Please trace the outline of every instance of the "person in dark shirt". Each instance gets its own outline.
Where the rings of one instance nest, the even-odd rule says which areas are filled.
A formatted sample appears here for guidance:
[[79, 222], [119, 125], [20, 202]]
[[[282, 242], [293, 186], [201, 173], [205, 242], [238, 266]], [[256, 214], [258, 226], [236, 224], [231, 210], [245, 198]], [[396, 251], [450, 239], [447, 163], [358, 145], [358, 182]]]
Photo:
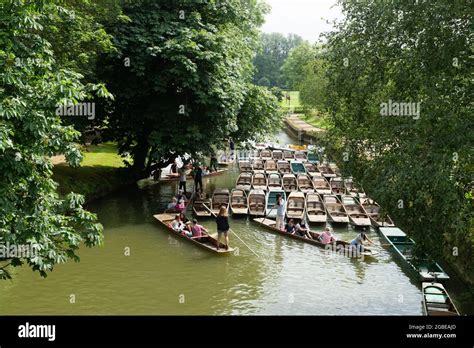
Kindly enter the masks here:
[[286, 225], [285, 227], [285, 231], [288, 233], [293, 234], [295, 233], [295, 227], [294, 220], [292, 219], [290, 219]]
[[230, 228], [229, 225], [227, 210], [225, 206], [222, 206], [219, 211], [219, 213], [217, 217], [216, 218], [217, 230], [218, 234], [217, 243], [217, 250], [219, 250], [220, 242], [222, 234], [223, 235], [225, 236], [225, 243], [226, 249], [227, 251], [229, 247], [229, 243], [228, 232]]
[[195, 192], [202, 192], [203, 190], [202, 178], [203, 170], [201, 166], [197, 164], [194, 170], [194, 176]]

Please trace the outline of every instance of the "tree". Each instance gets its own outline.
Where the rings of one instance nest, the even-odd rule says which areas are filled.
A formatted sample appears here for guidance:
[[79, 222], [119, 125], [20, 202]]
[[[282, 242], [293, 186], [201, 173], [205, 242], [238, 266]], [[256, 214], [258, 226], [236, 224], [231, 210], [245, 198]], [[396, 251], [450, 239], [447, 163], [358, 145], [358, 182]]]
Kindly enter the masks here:
[[123, 10], [129, 21], [113, 26], [110, 30], [119, 53], [119, 58], [112, 56], [105, 62], [104, 77], [116, 99], [110, 106], [108, 121], [111, 138], [117, 141], [122, 153], [129, 152], [133, 157], [134, 169], [143, 176], [148, 176], [151, 170], [169, 164], [177, 155], [209, 152], [213, 145], [217, 145], [238, 129], [238, 115], [250, 91], [248, 83], [252, 73], [252, 56], [257, 43], [258, 27], [263, 21], [264, 8], [260, 2], [232, 0], [227, 2], [210, 1], [206, 2], [196, 1], [160, 2], [145, 1], [125, 3]]
[[[473, 253], [473, 216], [472, 179], [473, 175], [472, 146], [473, 142], [472, 119], [470, 72], [472, 65], [470, 57], [473, 53], [468, 2], [375, 2], [340, 2], [346, 17], [337, 30], [328, 35], [328, 105], [334, 125], [328, 142], [339, 161], [345, 175], [352, 175], [360, 181], [370, 196], [376, 199], [392, 216], [397, 224], [416, 240], [420, 249], [436, 257], [445, 257], [462, 273], [465, 279], [472, 282], [474, 272]], [[385, 112], [390, 104], [390, 113]]]
[[[50, 18], [55, 16], [62, 10], [51, 1], [44, 0], [35, 2], [9, 1], [0, 3], [0, 79], [2, 83], [0, 90], [0, 184], [0, 244], [2, 248], [0, 256], [0, 279], [10, 278], [9, 266], [19, 266], [25, 263], [44, 277], [58, 263], [71, 259], [79, 261], [76, 251], [81, 243], [90, 246], [101, 244], [102, 238], [102, 226], [96, 222], [96, 215], [83, 209], [84, 197], [71, 193], [64, 198], [59, 197], [56, 190], [57, 185], [52, 179], [52, 165], [47, 157], [57, 154], [65, 154], [70, 166], [78, 166], [82, 157], [75, 142], [80, 134], [69, 126], [64, 126], [56, 111], [58, 105], [67, 105], [90, 99], [97, 95], [108, 96], [107, 92], [101, 85], [83, 85], [80, 81], [82, 75], [57, 65], [51, 45], [44, 37], [44, 28], [48, 26]], [[27, 249], [24, 254], [10, 252], [9, 245]]]
[[303, 39], [299, 36], [294, 34], [290, 34], [286, 37], [279, 33], [262, 33], [260, 37], [260, 48], [257, 52], [254, 61], [256, 71], [253, 80], [256, 84], [260, 84], [260, 81], [269, 81], [269, 87], [276, 86], [285, 89], [287, 88], [282, 73], [281, 69], [291, 50], [303, 43]]
[[290, 90], [300, 90], [300, 82], [304, 79], [305, 67], [316, 59], [316, 51], [313, 45], [307, 42], [303, 42], [303, 43], [296, 47], [291, 50], [281, 69], [285, 80], [285, 82]]

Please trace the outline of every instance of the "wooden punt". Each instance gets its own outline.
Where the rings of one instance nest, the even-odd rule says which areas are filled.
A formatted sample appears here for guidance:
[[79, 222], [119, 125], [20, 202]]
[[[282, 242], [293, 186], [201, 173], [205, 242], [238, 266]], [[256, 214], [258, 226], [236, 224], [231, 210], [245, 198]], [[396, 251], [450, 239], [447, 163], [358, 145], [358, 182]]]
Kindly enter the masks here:
[[282, 190], [282, 180], [280, 174], [276, 173], [273, 173], [268, 175], [268, 181], [267, 179], [268, 185], [268, 190], [273, 190], [278, 189]]
[[357, 199], [364, 198], [366, 198], [366, 195], [362, 188], [355, 184], [352, 178], [349, 178], [344, 180], [344, 184], [345, 188], [347, 194]]
[[373, 257], [379, 254], [377, 251], [366, 247], [364, 247], [364, 252], [358, 251], [351, 247], [350, 243], [345, 241], [339, 240], [331, 244], [326, 244], [321, 242], [319, 238], [321, 234], [313, 231], [308, 231], [312, 238], [313, 239], [306, 238], [296, 234], [291, 234], [276, 228], [276, 221], [270, 219], [264, 218], [256, 218], [252, 220], [269, 231], [290, 238], [298, 240], [302, 242], [314, 245], [318, 247], [323, 248], [329, 251], [333, 251], [351, 257], [359, 257], [362, 255], [366, 257]]
[[413, 250], [415, 246], [415, 242], [410, 238], [400, 229], [396, 227], [380, 227], [379, 231], [393, 248], [398, 256], [418, 274], [419, 278], [423, 281], [444, 281], [450, 278], [438, 263], [429, 259], [426, 255], [416, 258], [414, 256]]
[[236, 181], [236, 188], [238, 189], [242, 189], [246, 191], [248, 191], [251, 189], [252, 181], [252, 173], [248, 172], [244, 172], [240, 174]]
[[287, 204], [286, 215], [288, 219], [296, 219], [300, 220], [304, 219], [305, 213], [305, 196], [303, 192], [291, 192], [288, 197]]
[[313, 183], [311, 179], [308, 175], [304, 174], [298, 174], [297, 179], [298, 190], [304, 193], [312, 193], [314, 192], [314, 188]]
[[336, 177], [336, 173], [334, 171], [328, 164], [324, 163], [321, 163], [317, 166], [322, 175], [326, 178], [331, 178]]
[[[179, 181], [179, 174], [175, 173], [176, 174], [169, 174], [164, 177], [162, 177], [158, 180], [161, 182], [166, 182]], [[208, 173], [209, 174], [203, 174], [203, 178], [215, 176], [223, 174], [229, 170], [230, 169], [225, 168], [224, 169], [220, 169], [216, 171]], [[193, 178], [191, 174], [186, 175], [186, 180], [193, 180]]]
[[285, 160], [280, 160], [278, 161], [277, 162], [277, 168], [278, 172], [282, 175], [291, 173], [291, 168], [289, 162]]
[[284, 150], [283, 153], [283, 159], [288, 160], [293, 160], [294, 158], [294, 151], [290, 150]]
[[254, 159], [252, 164], [252, 168], [254, 173], [264, 173], [264, 162], [260, 159]]
[[249, 192], [248, 199], [249, 215], [254, 216], [264, 216], [265, 214], [265, 197], [266, 199], [265, 190], [254, 189]]
[[248, 213], [248, 198], [246, 193], [245, 190], [236, 188], [231, 191], [230, 204], [230, 209], [232, 214], [235, 215], [247, 215]]
[[280, 150], [275, 150], [272, 152], [272, 156], [275, 161], [282, 160], [283, 158], [283, 152]]
[[450, 297], [447, 291], [441, 283], [429, 282], [422, 282], [422, 295], [423, 293], [422, 302], [423, 314], [427, 316], [460, 316], [459, 312]]
[[304, 165], [303, 162], [295, 160], [291, 160], [293, 161], [290, 161], [291, 172], [296, 175], [301, 174], [306, 174], [306, 170]]
[[264, 166], [265, 172], [267, 175], [275, 173], [278, 173], [277, 164], [275, 160], [271, 159], [268, 160], [267, 159]]
[[329, 216], [334, 223], [349, 223], [349, 219], [346, 211], [344, 207], [336, 195], [326, 195], [323, 197], [323, 201], [326, 208]]
[[315, 188], [316, 193], [320, 194], [321, 195], [331, 194], [331, 189], [329, 183], [325, 177], [320, 174], [319, 176], [314, 176], [312, 179], [314, 188]]
[[223, 206], [225, 206], [228, 211], [229, 207], [229, 204], [230, 194], [228, 189], [216, 189], [213, 194], [210, 208], [212, 212], [216, 215], [219, 213], [219, 209]]
[[345, 194], [344, 180], [340, 177], [335, 177], [330, 179], [330, 185], [332, 194], [341, 196]]
[[240, 161], [239, 162], [239, 168], [241, 172], [252, 172], [253, 169], [250, 160], [242, 160]]
[[392, 220], [389, 215], [381, 216], [381, 209], [380, 205], [373, 200], [368, 198], [360, 198], [359, 200], [365, 212], [368, 216], [375, 227], [393, 227], [395, 226]]
[[306, 152], [302, 151], [295, 151], [294, 155], [295, 159], [303, 162], [307, 161], [307, 157]]
[[353, 197], [348, 195], [345, 195], [340, 198], [348, 215], [350, 222], [354, 225], [358, 227], [369, 227], [371, 224], [371, 220], [365, 212], [361, 205]]
[[261, 173], [255, 173], [252, 178], [252, 189], [257, 190], [267, 190], [267, 178], [265, 174]]
[[307, 173], [312, 177], [316, 176], [320, 176], [321, 175], [316, 165], [308, 161], [309, 162], [305, 162], [304, 165]]
[[284, 190], [280, 189], [270, 189], [266, 196], [266, 216], [272, 218], [276, 218], [277, 210], [276, 208], [272, 208], [275, 206], [277, 200], [276, 198], [278, 194], [280, 194], [286, 203], [286, 194]]
[[308, 221], [314, 223], [325, 223], [327, 220], [327, 215], [325, 207], [322, 199], [320, 195], [316, 193], [308, 193], [306, 196], [306, 213]]
[[307, 155], [307, 157], [308, 161], [314, 164], [316, 164], [320, 162], [319, 154], [317, 152], [313, 151], [309, 151]]
[[260, 159], [262, 159], [264, 161], [274, 158], [272, 156], [272, 151], [267, 149], [264, 149], [260, 151]]
[[282, 178], [282, 182], [283, 188], [286, 192], [294, 192], [298, 191], [296, 176], [293, 174], [284, 174]]
[[191, 238], [184, 235], [172, 229], [169, 225], [173, 220], [175, 216], [168, 214], [158, 214], [153, 216], [163, 227], [172, 234], [180, 238], [188, 241], [193, 244], [202, 248], [218, 254], [228, 254], [233, 253], [234, 249], [230, 247], [227, 251], [224, 244], [220, 243], [220, 248], [221, 249], [217, 250], [217, 239], [212, 236], [208, 234], [202, 237], [198, 238]]
[[193, 212], [196, 217], [211, 217], [211, 212], [204, 206], [210, 207], [211, 205], [211, 199], [205, 193], [201, 196], [196, 196], [193, 202]]

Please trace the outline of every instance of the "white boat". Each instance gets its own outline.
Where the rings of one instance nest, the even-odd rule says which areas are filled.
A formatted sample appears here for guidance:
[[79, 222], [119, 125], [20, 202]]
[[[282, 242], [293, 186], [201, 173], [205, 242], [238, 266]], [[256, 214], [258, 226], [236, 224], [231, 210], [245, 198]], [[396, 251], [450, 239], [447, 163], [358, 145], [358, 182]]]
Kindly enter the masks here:
[[381, 214], [381, 209], [380, 205], [373, 200], [369, 198], [362, 198], [358, 201], [360, 201], [362, 208], [363, 206], [364, 211], [368, 216], [375, 227], [393, 227], [395, 226], [390, 216], [386, 215], [383, 217]]
[[299, 191], [303, 192], [304, 193], [312, 193], [314, 192], [314, 188], [313, 183], [311, 179], [308, 175], [304, 174], [299, 174], [297, 177], [297, 183]]
[[250, 160], [242, 160], [240, 161], [239, 162], [239, 168], [241, 172], [252, 172], [252, 166]]
[[286, 160], [280, 160], [278, 161], [277, 162], [277, 168], [280, 174], [282, 175], [291, 173], [291, 168], [289, 162]]
[[257, 189], [254, 189], [249, 192], [248, 199], [249, 215], [254, 216], [265, 216], [265, 200], [266, 198], [265, 191]]
[[272, 159], [267, 159], [264, 166], [265, 172], [267, 175], [275, 173], [277, 174], [278, 172], [277, 165], [276, 161]]
[[242, 189], [246, 191], [248, 191], [251, 189], [252, 181], [252, 173], [248, 172], [244, 172], [240, 174], [236, 182], [236, 188], [238, 189]]
[[260, 159], [264, 161], [271, 159], [272, 159], [272, 151], [267, 149], [264, 149], [260, 151]]
[[300, 192], [291, 192], [288, 197], [287, 204], [286, 214], [288, 219], [296, 219], [300, 220], [304, 219], [305, 213], [305, 198], [304, 193]]
[[306, 152], [302, 151], [295, 151], [294, 155], [295, 159], [300, 161], [305, 162], [307, 161], [307, 156]]
[[332, 194], [339, 195], [344, 195], [345, 193], [345, 188], [343, 179], [340, 177], [335, 177], [330, 179], [330, 185], [332, 193]]
[[320, 195], [316, 193], [308, 193], [306, 197], [306, 201], [307, 219], [309, 222], [316, 223], [325, 223], [327, 220], [327, 215], [325, 207], [322, 199]]
[[228, 211], [229, 207], [229, 202], [230, 194], [228, 189], [216, 189], [213, 194], [211, 204], [211, 211], [216, 215], [218, 214], [221, 207], [225, 207]]
[[315, 176], [312, 178], [313, 184], [314, 187], [316, 192], [321, 195], [331, 194], [331, 189], [329, 183], [325, 177], [321, 175], [319, 176]]
[[266, 217], [272, 218], [276, 218], [277, 210], [276, 208], [272, 208], [275, 206], [276, 202], [276, 198], [279, 193], [285, 201], [286, 203], [286, 194], [284, 190], [280, 189], [272, 189], [267, 193], [266, 198]]
[[232, 214], [235, 215], [247, 215], [248, 213], [248, 198], [246, 193], [245, 190], [239, 189], [234, 189], [231, 191], [230, 204], [230, 209]]
[[268, 190], [276, 190], [278, 189], [282, 190], [282, 181], [281, 176], [277, 173], [272, 173], [274, 174], [269, 174], [267, 180], [268, 186]]
[[252, 168], [254, 173], [264, 173], [264, 162], [260, 159], [254, 159], [252, 164]]
[[290, 150], [284, 150], [283, 153], [283, 158], [286, 160], [293, 160], [294, 158], [294, 151]]
[[272, 156], [275, 161], [282, 160], [283, 158], [283, 152], [280, 150], [273, 150], [272, 155]]
[[323, 197], [323, 201], [326, 208], [328, 214], [332, 221], [336, 223], [349, 223], [349, 219], [346, 211], [344, 207], [336, 195], [326, 195]]
[[306, 171], [311, 177], [315, 176], [319, 176], [321, 175], [316, 165], [308, 161], [306, 162], [304, 162], [304, 164]]
[[296, 177], [294, 174], [284, 174], [282, 178], [282, 182], [283, 188], [286, 192], [294, 192], [298, 191], [298, 189]]
[[334, 171], [328, 164], [324, 163], [321, 163], [317, 166], [321, 174], [326, 178], [331, 178], [336, 177], [336, 173]]
[[261, 190], [266, 191], [267, 189], [267, 179], [265, 174], [261, 173], [256, 173], [253, 175], [252, 182], [252, 189], [255, 190]]
[[340, 198], [348, 215], [350, 222], [354, 225], [360, 227], [368, 227], [371, 225], [371, 221], [367, 214], [364, 210], [362, 206], [354, 199], [354, 197], [347, 195], [345, 195]]

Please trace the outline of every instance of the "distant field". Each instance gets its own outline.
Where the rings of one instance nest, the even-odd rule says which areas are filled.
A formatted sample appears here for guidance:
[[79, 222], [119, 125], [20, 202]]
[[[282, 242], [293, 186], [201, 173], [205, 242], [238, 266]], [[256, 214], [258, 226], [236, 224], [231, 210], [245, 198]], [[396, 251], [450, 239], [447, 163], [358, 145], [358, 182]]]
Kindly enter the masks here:
[[[299, 96], [300, 92], [298, 91], [283, 91], [284, 95], [283, 99], [280, 104], [282, 108], [288, 109], [288, 108], [292, 107], [296, 108], [301, 106]], [[290, 98], [290, 101], [286, 100], [286, 95], [289, 94]]]

